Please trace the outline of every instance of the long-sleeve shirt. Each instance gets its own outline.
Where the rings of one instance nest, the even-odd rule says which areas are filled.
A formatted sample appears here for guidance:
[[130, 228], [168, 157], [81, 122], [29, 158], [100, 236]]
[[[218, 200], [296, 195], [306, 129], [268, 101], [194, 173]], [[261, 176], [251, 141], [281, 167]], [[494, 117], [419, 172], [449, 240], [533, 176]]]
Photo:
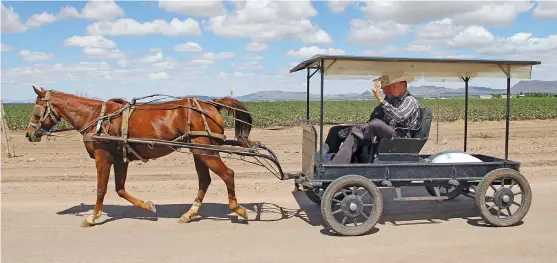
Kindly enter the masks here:
[[418, 121], [420, 104], [413, 96], [406, 92], [403, 96], [399, 97], [386, 97], [382, 103], [376, 107], [376, 109], [371, 113], [370, 120], [374, 118], [378, 118], [382, 120], [389, 125], [393, 126], [413, 129], [418, 126]]

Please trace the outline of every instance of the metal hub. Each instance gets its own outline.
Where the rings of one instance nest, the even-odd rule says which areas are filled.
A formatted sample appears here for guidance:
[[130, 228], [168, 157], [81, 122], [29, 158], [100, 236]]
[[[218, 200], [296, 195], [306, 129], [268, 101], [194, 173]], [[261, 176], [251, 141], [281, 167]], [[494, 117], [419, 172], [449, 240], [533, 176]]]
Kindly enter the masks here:
[[494, 197], [494, 202], [498, 207], [503, 208], [507, 208], [509, 207], [513, 204], [514, 200], [514, 194], [511, 189], [505, 188], [500, 188], [495, 192]]
[[359, 196], [355, 195], [349, 195], [344, 198], [341, 202], [341, 207], [343, 212], [345, 216], [352, 217], [356, 217], [362, 212], [363, 206], [363, 202]]

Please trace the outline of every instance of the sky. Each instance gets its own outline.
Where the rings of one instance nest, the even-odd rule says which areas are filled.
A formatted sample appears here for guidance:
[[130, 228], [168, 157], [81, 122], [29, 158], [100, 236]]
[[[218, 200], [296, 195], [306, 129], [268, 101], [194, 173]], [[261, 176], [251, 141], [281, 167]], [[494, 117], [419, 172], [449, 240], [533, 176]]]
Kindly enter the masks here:
[[[262, 91], [276, 90], [306, 92], [305, 71], [288, 73], [294, 65], [316, 54], [365, 55], [399, 57], [507, 59], [538, 60], [542, 64], [533, 67], [532, 80], [556, 80], [557, 52], [557, 1], [439, 1], [435, 2], [421, 1], [240, 1], [173, 1], [2, 1], [1, 20], [1, 76], [2, 100], [34, 100], [33, 86], [104, 99], [122, 97], [127, 99], [158, 93], [179, 96], [193, 95], [228, 96], [232, 90], [236, 96]], [[326, 80], [325, 93], [332, 94], [369, 91], [372, 87], [371, 80]], [[472, 79], [469, 85], [505, 88], [506, 79]], [[410, 85], [423, 84], [462, 88], [463, 83], [438, 83], [418, 80]], [[313, 78], [310, 92], [318, 94], [319, 78]]]

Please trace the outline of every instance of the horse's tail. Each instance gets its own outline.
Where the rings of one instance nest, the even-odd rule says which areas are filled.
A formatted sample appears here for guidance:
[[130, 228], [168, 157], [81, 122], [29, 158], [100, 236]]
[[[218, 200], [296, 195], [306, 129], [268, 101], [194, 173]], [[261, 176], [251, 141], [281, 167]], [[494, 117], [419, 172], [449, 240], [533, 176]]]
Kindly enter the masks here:
[[[235, 135], [238, 141], [242, 143], [249, 148], [250, 145], [249, 136], [252, 126], [252, 117], [243, 104], [239, 101], [233, 98], [227, 97], [217, 99], [212, 100], [220, 105], [214, 105], [220, 113], [222, 108], [225, 108], [230, 116], [232, 111], [232, 114], [235, 118]], [[229, 106], [228, 107], [224, 107], [221, 105]]]

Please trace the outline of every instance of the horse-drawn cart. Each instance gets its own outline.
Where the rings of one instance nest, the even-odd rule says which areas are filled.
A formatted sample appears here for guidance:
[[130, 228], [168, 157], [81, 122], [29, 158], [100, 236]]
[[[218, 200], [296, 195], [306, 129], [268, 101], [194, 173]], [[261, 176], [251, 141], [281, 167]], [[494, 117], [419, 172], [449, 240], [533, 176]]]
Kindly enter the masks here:
[[[306, 117], [307, 123], [303, 125], [303, 160], [301, 176], [295, 179], [296, 185], [305, 190], [309, 199], [321, 205], [322, 215], [327, 226], [336, 233], [343, 235], [359, 235], [369, 232], [375, 225], [383, 213], [383, 199], [378, 187], [395, 187], [398, 201], [433, 200], [446, 200], [462, 195], [474, 198], [483, 219], [494, 226], [511, 226], [522, 220], [528, 211], [532, 200], [531, 189], [526, 179], [519, 171], [520, 163], [508, 159], [510, 104], [510, 77], [530, 79], [532, 65], [541, 63], [536, 61], [499, 61], [444, 59], [422, 59], [317, 55], [296, 65], [290, 72], [307, 70], [307, 104]], [[440, 78], [444, 81], [464, 81], [465, 88], [464, 150], [431, 154], [419, 154], [428, 138], [432, 115], [428, 108], [420, 108], [419, 127], [411, 132], [412, 138], [379, 138], [375, 141], [362, 141], [351, 164], [332, 164], [324, 160], [322, 151], [324, 141], [338, 135], [338, 131], [352, 125], [338, 125], [331, 128], [326, 139], [323, 135], [324, 116], [323, 112], [324, 76], [361, 77], [379, 76], [390, 72], [419, 77], [429, 76]], [[467, 154], [468, 92], [468, 81], [475, 77], [507, 78], [506, 95], [506, 125], [504, 159], [480, 154]], [[310, 121], [309, 110], [310, 79], [318, 71], [321, 76], [319, 133]], [[402, 186], [425, 186], [430, 196], [406, 197], [402, 195]], [[329, 153], [334, 153], [339, 145], [332, 145]], [[447, 193], [441, 193], [440, 189], [446, 189]], [[489, 189], [494, 193], [488, 194]]]
[[[510, 77], [530, 79], [532, 65], [541, 63], [530, 61], [503, 61], [436, 59], [412, 59], [317, 55], [295, 66], [291, 72], [307, 69], [307, 97], [306, 122], [303, 126], [302, 147], [302, 168], [300, 174], [283, 173], [277, 156], [260, 142], [253, 142], [248, 139], [252, 124], [251, 115], [240, 102], [232, 98], [223, 98], [210, 101], [187, 97], [161, 103], [138, 103], [140, 99], [165, 96], [157, 94], [129, 101], [118, 99], [103, 101], [52, 91], [34, 88], [37, 100], [26, 135], [30, 141], [39, 142], [42, 135], [51, 135], [51, 129], [64, 118], [83, 136], [85, 147], [91, 158], [95, 160], [97, 171], [97, 198], [94, 212], [84, 220], [83, 226], [92, 226], [100, 216], [111, 168], [113, 165], [117, 194], [136, 206], [156, 213], [155, 204], [134, 197], [124, 189], [129, 162], [136, 160], [146, 161], [161, 157], [184, 148], [189, 149], [194, 156], [199, 180], [199, 190], [191, 207], [181, 218], [180, 222], [188, 222], [197, 215], [210, 182], [209, 170], [214, 172], [226, 183], [230, 210], [247, 219], [247, 210], [240, 205], [235, 195], [234, 172], [223, 163], [218, 153], [253, 157], [281, 180], [294, 179], [296, 188], [304, 190], [309, 199], [320, 204], [325, 224], [340, 235], [359, 235], [369, 232], [379, 220], [383, 210], [383, 199], [378, 187], [394, 187], [399, 201], [452, 199], [459, 195], [474, 197], [482, 218], [495, 226], [511, 226], [523, 219], [530, 207], [532, 195], [528, 182], [519, 171], [520, 163], [508, 159], [510, 107]], [[428, 108], [420, 108], [419, 128], [411, 131], [412, 138], [379, 139], [362, 144], [353, 163], [342, 165], [331, 164], [322, 160], [324, 121], [323, 97], [325, 76], [353, 76], [367, 78], [371, 75], [382, 75], [386, 72], [397, 72], [405, 75], [442, 77], [446, 81], [457, 79], [465, 83], [464, 151], [432, 154], [419, 154], [428, 138], [432, 115]], [[504, 159], [480, 154], [467, 154], [468, 80], [477, 77], [507, 78], [506, 129]], [[309, 93], [310, 78], [318, 72], [321, 76], [319, 134], [310, 120]], [[221, 108], [233, 113], [236, 140], [227, 140], [224, 134], [224, 119], [220, 114]], [[431, 197], [403, 197], [401, 186], [425, 186]], [[337, 131], [351, 125], [339, 125], [330, 129], [329, 136], [337, 136]], [[265, 165], [260, 159], [272, 162], [277, 169]], [[439, 189], [451, 189], [445, 195]], [[451, 162], [452, 157], [462, 158]], [[485, 193], [491, 189], [493, 194]]]

